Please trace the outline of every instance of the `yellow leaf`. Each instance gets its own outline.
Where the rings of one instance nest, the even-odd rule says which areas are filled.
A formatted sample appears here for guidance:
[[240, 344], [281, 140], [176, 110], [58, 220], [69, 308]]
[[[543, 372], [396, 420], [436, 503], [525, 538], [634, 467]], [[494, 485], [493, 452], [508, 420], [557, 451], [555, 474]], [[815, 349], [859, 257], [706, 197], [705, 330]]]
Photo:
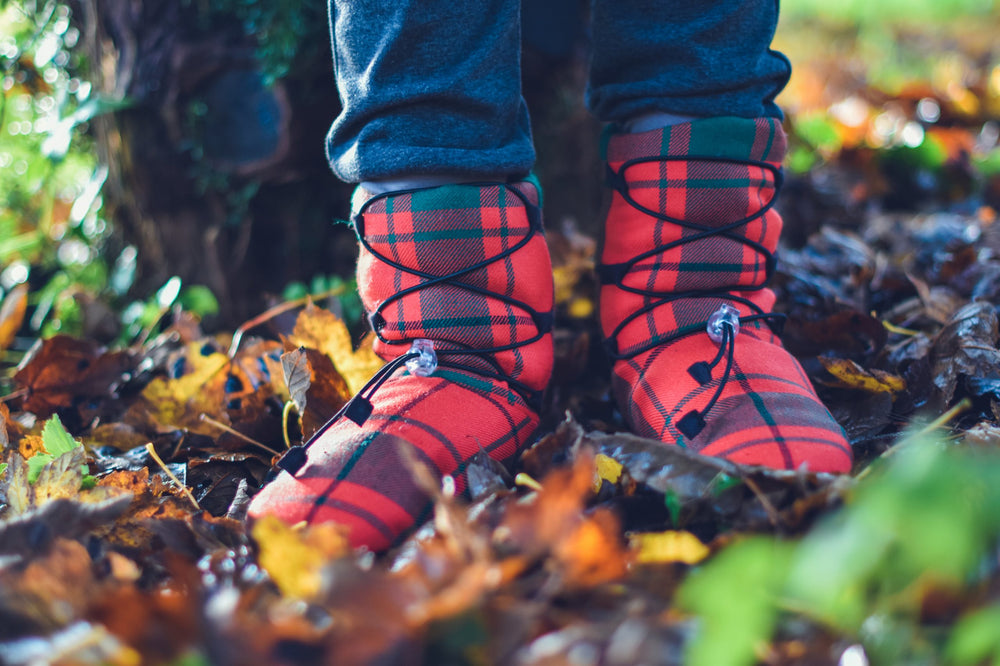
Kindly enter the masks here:
[[160, 425], [174, 427], [184, 427], [203, 434], [216, 435], [218, 431], [200, 422], [200, 415], [204, 413], [217, 418], [222, 413], [225, 377], [224, 369], [230, 362], [228, 356], [218, 351], [213, 351], [207, 354], [202, 353], [204, 342], [193, 342], [188, 344], [184, 354], [185, 373], [176, 379], [159, 377], [150, 382], [142, 392], [148, 414]]
[[583, 297], [571, 299], [569, 306], [568, 312], [571, 317], [579, 319], [583, 319], [591, 316], [594, 311], [594, 304], [591, 299]]
[[603, 481], [605, 480], [612, 484], [617, 483], [621, 477], [623, 466], [618, 461], [604, 454], [597, 454], [595, 457], [595, 468], [594, 491], [598, 492]]
[[49, 501], [60, 498], [77, 498], [80, 494], [80, 490], [83, 477], [82, 466], [85, 462], [85, 455], [82, 447], [75, 448], [57, 457], [44, 466], [34, 483], [35, 499], [35, 505], [40, 506]]
[[636, 553], [636, 563], [675, 563], [696, 564], [705, 558], [710, 552], [709, 548], [690, 532], [682, 531], [665, 531], [657, 533], [643, 533], [635, 534], [630, 537], [630, 546]]
[[331, 359], [336, 369], [347, 383], [352, 394], [357, 393], [385, 363], [372, 350], [370, 343], [363, 343], [359, 349], [355, 351], [347, 328], [343, 321], [331, 312], [311, 304], [298, 315], [290, 340], [293, 344], [321, 351]]
[[836, 379], [832, 382], [824, 382], [824, 384], [842, 388], [857, 389], [875, 393], [890, 393], [894, 394], [902, 391], [907, 387], [903, 378], [876, 369], [866, 370], [856, 363], [848, 359], [833, 359], [820, 357], [820, 361], [829, 374]]
[[260, 550], [259, 562], [285, 596], [300, 599], [312, 599], [322, 590], [322, 569], [332, 560], [349, 553], [350, 546], [342, 527], [332, 524], [322, 524], [309, 527], [299, 532], [273, 516], [267, 515], [256, 521], [252, 529], [252, 535]]

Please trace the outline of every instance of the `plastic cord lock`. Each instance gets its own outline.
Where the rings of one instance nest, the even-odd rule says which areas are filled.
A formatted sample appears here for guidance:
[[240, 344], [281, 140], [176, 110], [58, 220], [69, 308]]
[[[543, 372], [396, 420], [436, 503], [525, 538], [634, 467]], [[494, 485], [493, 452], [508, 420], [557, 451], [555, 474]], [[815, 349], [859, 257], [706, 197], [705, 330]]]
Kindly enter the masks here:
[[740, 327], [740, 313], [738, 309], [731, 305], [727, 304], [723, 304], [709, 317], [706, 327], [707, 332], [710, 338], [718, 344], [721, 344], [724, 338], [725, 325], [731, 326], [733, 339], [739, 333]]
[[423, 377], [427, 377], [433, 374], [436, 370], [438, 366], [438, 360], [434, 348], [433, 341], [426, 339], [415, 339], [409, 350], [411, 354], [416, 354], [418, 355], [406, 361], [406, 368], [411, 375]]

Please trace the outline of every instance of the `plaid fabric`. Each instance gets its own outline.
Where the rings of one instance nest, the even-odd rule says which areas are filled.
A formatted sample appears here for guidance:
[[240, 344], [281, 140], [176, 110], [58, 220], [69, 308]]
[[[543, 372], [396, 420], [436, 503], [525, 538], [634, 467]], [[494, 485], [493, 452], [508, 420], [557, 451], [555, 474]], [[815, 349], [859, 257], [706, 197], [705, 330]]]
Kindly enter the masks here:
[[[601, 296], [602, 330], [617, 355], [612, 377], [616, 398], [636, 433], [739, 462], [794, 469], [805, 463], [812, 471], [850, 471], [852, 453], [840, 427], [818, 399], [804, 371], [762, 320], [743, 323], [735, 340], [733, 368], [727, 377], [722, 362], [704, 385], [689, 372], [693, 364], [714, 360], [720, 348], [704, 331], [707, 320], [724, 302], [739, 308], [741, 317], [772, 312], [775, 295], [767, 288], [769, 258], [775, 251], [783, 222], [771, 206], [786, 145], [781, 125], [773, 119], [718, 118], [701, 120], [644, 133], [612, 135], [607, 147], [608, 169], [616, 186], [606, 222], [601, 271], [606, 277]], [[683, 435], [677, 422], [692, 410], [703, 412], [722, 382], [725, 390], [707, 412], [705, 428], [691, 438]]]
[[[537, 189], [533, 183], [448, 186], [372, 198], [361, 189], [356, 196], [356, 224], [364, 242], [358, 265], [359, 292], [368, 311], [382, 313], [376, 350], [386, 361], [408, 351], [410, 340], [421, 337], [433, 340], [437, 349], [485, 349], [514, 346], [479, 360], [487, 374], [443, 367], [427, 378], [398, 372], [372, 395], [374, 411], [362, 427], [344, 418], [308, 448], [308, 462], [294, 477], [284, 472], [255, 497], [250, 508], [251, 518], [272, 513], [289, 523], [334, 521], [349, 526], [351, 543], [379, 550], [389, 547], [429, 514], [429, 499], [416, 485], [400, 451], [405, 446], [437, 475], [453, 475], [458, 492], [466, 489], [465, 467], [481, 449], [500, 462], [509, 462], [528, 442], [538, 424], [538, 415], [509, 383], [487, 376], [498, 368], [513, 380], [542, 391], [550, 377], [553, 360], [551, 335], [537, 325], [531, 310], [550, 316], [553, 296], [552, 273], [547, 247], [537, 223]], [[434, 283], [434, 278], [479, 265], [487, 264], [448, 282]], [[518, 249], [503, 259], [488, 261], [522, 242]], [[433, 283], [397, 298], [405, 289], [429, 282]], [[473, 366], [476, 360], [462, 356], [458, 362]], [[441, 353], [439, 362], [445, 365], [450, 357]]]

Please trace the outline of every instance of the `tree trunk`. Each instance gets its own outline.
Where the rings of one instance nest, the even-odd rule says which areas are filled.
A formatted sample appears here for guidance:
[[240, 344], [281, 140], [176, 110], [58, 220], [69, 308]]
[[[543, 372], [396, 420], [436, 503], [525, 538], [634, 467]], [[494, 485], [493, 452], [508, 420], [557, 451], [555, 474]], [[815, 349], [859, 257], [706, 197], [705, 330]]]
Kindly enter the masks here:
[[324, 131], [339, 108], [327, 53], [317, 51], [311, 62], [271, 86], [265, 86], [252, 39], [242, 34], [239, 22], [209, 31], [195, 4], [173, 0], [77, 0], [73, 10], [92, 64], [92, 84], [103, 94], [130, 101], [129, 109], [94, 119], [92, 127], [102, 161], [110, 167], [104, 191], [105, 212], [125, 243], [135, 245], [139, 253], [139, 273], [135, 289], [137, 295], [149, 294], [174, 274], [187, 284], [206, 284], [219, 299], [224, 323], [234, 325], [263, 308], [262, 293], [278, 291], [291, 280], [307, 280], [318, 273], [348, 275], [353, 267], [353, 243], [348, 232], [332, 230], [330, 220], [346, 211], [349, 191], [330, 174], [322, 152]]

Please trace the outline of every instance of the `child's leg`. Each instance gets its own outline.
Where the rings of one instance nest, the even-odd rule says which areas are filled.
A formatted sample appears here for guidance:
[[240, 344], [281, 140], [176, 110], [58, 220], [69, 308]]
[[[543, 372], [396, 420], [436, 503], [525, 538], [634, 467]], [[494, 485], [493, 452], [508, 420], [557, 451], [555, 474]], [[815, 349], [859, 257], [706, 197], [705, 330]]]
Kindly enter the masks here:
[[303, 468], [282, 473], [252, 501], [250, 516], [276, 515], [291, 523], [333, 521], [349, 526], [351, 542], [378, 550], [388, 547], [426, 517], [430, 502], [414, 481], [403, 450], [439, 476], [453, 475], [457, 491], [465, 490], [467, 463], [481, 451], [500, 461], [511, 460], [529, 440], [538, 423], [537, 407], [552, 370], [552, 272], [541, 225], [538, 185], [524, 178], [534, 160], [519, 82], [518, 0], [452, 2], [352, 1], [333, 6], [337, 78], [346, 103], [328, 139], [331, 162], [342, 179], [365, 182], [356, 189], [351, 215], [361, 246], [358, 268], [359, 292], [378, 338], [374, 348], [387, 362], [406, 353], [415, 339], [432, 341], [439, 366], [429, 377], [400, 368], [370, 396], [372, 413], [358, 423], [344, 417], [311, 445]]
[[[601, 260], [601, 316], [608, 349], [615, 359], [613, 383], [622, 410], [637, 433], [744, 463], [819, 471], [849, 471], [852, 453], [841, 429], [816, 396], [801, 367], [774, 336], [780, 319], [770, 316], [775, 298], [766, 286], [772, 275], [781, 219], [773, 207], [780, 184], [785, 140], [773, 99], [788, 78], [787, 60], [768, 48], [777, 20], [776, 2], [605, 2], [595, 5], [595, 51], [589, 103], [602, 118], [614, 122], [605, 151], [612, 194]], [[690, 123], [676, 115], [698, 117]], [[659, 117], [665, 127], [651, 128]]]
[[521, 95], [519, 3], [515, 0], [463, 0], [457, 3], [434, 0], [339, 0], [330, 2], [335, 75], [343, 107], [328, 135], [327, 151], [334, 172], [346, 183], [442, 174], [458, 180], [504, 179], [512, 175], [526, 175], [535, 163], [527, 109]]

